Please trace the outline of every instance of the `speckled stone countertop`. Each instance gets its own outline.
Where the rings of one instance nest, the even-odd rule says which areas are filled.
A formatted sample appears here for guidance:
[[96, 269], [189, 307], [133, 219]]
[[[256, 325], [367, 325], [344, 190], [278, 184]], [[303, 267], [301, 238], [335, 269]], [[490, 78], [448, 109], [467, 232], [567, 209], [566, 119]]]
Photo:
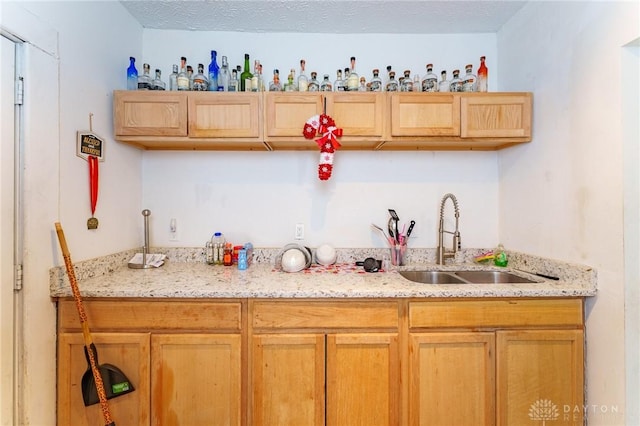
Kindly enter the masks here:
[[[203, 250], [198, 248], [152, 248], [150, 252], [168, 254], [167, 262], [159, 268], [139, 270], [127, 268], [127, 262], [137, 250], [131, 250], [74, 264], [75, 274], [83, 297], [134, 298], [403, 298], [514, 297], [584, 297], [596, 295], [597, 272], [588, 266], [565, 263], [509, 251], [509, 264], [507, 268], [475, 264], [472, 259], [484, 250], [465, 249], [447, 265], [435, 265], [435, 249], [409, 249], [405, 259], [406, 266], [394, 267], [375, 273], [367, 273], [360, 267], [355, 267], [355, 262], [370, 257], [385, 260], [387, 249], [338, 249], [338, 258], [335, 265], [328, 267], [317, 265], [297, 273], [282, 272], [274, 266], [279, 249], [255, 249], [251, 266], [243, 272], [235, 267], [213, 266], [205, 264]], [[506, 270], [537, 282], [522, 284], [425, 284], [412, 282], [399, 274], [399, 270], [484, 270], [489, 269]], [[50, 297], [55, 298], [72, 296], [64, 265], [50, 269]], [[558, 278], [558, 280], [548, 279], [533, 274], [541, 274]]]

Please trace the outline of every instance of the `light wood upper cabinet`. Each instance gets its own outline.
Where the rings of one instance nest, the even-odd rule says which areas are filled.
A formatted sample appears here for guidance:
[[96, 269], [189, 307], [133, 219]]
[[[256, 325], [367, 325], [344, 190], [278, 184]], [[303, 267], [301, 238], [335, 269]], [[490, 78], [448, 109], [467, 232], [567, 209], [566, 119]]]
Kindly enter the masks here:
[[325, 111], [344, 132], [339, 141], [342, 150], [494, 150], [531, 140], [532, 93], [474, 93], [272, 92], [257, 93], [134, 91], [114, 91], [114, 133], [117, 140], [146, 149], [205, 150], [319, 150], [315, 140], [304, 138], [302, 131], [308, 119]]
[[460, 97], [451, 93], [391, 93], [390, 97], [391, 103], [391, 138], [407, 138], [415, 140], [420, 138], [446, 136], [451, 137], [460, 135]]
[[531, 140], [532, 97], [530, 93], [502, 93], [489, 95], [476, 93], [464, 94], [461, 98], [461, 130], [460, 134], [462, 138], [512, 138], [524, 140]]
[[268, 145], [275, 150], [284, 149], [319, 150], [315, 140], [304, 138], [302, 132], [305, 124], [309, 118], [323, 113], [326, 104], [326, 113], [334, 119], [337, 127], [343, 129], [343, 135], [339, 140], [342, 149], [372, 149], [380, 143], [384, 138], [386, 119], [386, 96], [382, 93], [339, 93], [325, 92], [308, 93], [268, 92], [264, 94], [265, 124], [265, 140]]
[[157, 136], [162, 137], [171, 136], [176, 137], [180, 136], [187, 137], [187, 93], [173, 92], [135, 91], [115, 91], [114, 96], [114, 122], [116, 139], [122, 136]]

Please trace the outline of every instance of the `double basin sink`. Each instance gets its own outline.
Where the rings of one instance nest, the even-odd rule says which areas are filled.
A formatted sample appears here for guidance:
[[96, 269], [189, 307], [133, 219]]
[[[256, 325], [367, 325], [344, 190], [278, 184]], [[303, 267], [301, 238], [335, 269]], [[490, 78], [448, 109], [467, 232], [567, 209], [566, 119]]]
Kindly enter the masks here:
[[540, 282], [505, 271], [483, 270], [463, 270], [461, 271], [399, 271], [400, 275], [411, 281], [427, 284], [527, 284]]

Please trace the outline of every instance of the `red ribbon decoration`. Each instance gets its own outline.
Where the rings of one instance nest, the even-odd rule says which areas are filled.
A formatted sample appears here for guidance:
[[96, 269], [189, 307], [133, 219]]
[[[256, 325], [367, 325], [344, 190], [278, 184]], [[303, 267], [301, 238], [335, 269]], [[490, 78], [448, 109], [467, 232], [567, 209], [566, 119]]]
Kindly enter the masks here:
[[89, 169], [90, 191], [91, 209], [93, 218], [95, 211], [97, 203], [98, 195], [98, 158], [94, 156], [88, 156]]
[[337, 138], [342, 136], [343, 130], [334, 126], [324, 127], [322, 125], [318, 131], [324, 135], [316, 140], [317, 144], [321, 149], [325, 144], [325, 143], [329, 142], [334, 150], [339, 149], [341, 146]]

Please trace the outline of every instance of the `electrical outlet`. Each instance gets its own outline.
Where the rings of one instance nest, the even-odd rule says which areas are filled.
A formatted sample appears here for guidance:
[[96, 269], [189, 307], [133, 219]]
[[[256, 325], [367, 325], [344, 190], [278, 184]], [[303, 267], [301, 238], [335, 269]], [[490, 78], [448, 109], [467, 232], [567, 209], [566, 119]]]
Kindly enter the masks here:
[[295, 227], [295, 238], [296, 240], [300, 240], [304, 239], [304, 224], [300, 223], [297, 223]]
[[177, 221], [175, 218], [171, 218], [169, 227], [170, 233], [169, 241], [178, 241], [177, 225]]

